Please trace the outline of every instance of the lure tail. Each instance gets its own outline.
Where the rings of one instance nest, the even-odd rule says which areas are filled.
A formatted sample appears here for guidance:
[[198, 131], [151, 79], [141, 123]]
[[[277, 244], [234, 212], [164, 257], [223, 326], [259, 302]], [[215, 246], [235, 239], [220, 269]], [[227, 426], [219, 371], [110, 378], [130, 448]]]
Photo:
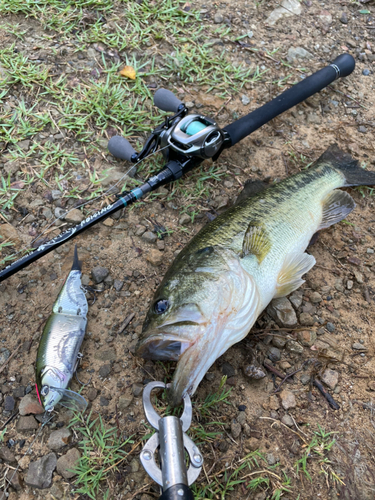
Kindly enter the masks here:
[[75, 245], [74, 253], [74, 257], [73, 264], [71, 270], [71, 271], [76, 270], [81, 271], [82, 269], [82, 262], [79, 260], [78, 255], [77, 249], [77, 245]]

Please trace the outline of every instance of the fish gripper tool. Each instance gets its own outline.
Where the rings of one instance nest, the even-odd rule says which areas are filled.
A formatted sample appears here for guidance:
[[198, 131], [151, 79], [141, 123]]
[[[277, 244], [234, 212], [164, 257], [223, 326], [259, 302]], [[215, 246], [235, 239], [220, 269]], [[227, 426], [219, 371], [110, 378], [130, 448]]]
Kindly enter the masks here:
[[[143, 403], [145, 415], [149, 423], [156, 431], [146, 443], [140, 455], [141, 462], [145, 470], [152, 479], [161, 486], [163, 492], [159, 500], [193, 500], [193, 495], [189, 487], [198, 477], [201, 471], [203, 463], [203, 458], [198, 448], [186, 433], [192, 421], [192, 405], [188, 394], [183, 399], [184, 407], [182, 417], [170, 416], [161, 417], [154, 408], [151, 402], [151, 391], [157, 388], [167, 389], [170, 384], [156, 381], [147, 384], [143, 391]], [[156, 452], [158, 448], [161, 467], [158, 466]], [[185, 451], [189, 458], [189, 468], [186, 464]]]

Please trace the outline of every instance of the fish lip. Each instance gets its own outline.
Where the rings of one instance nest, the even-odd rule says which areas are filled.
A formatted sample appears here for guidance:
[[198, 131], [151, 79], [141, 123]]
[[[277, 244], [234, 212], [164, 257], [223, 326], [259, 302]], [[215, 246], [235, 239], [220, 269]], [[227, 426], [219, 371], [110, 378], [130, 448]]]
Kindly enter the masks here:
[[[175, 353], [171, 352], [164, 355], [163, 356], [162, 351], [157, 356], [157, 352], [160, 352], [160, 348], [163, 344], [167, 347], [169, 343], [179, 343], [182, 345], [187, 345], [191, 346], [191, 342], [187, 340], [182, 338], [178, 335], [171, 332], [158, 331], [147, 335], [147, 337], [140, 339], [137, 344], [135, 353], [136, 355], [145, 359], [163, 360], [166, 361], [176, 361], [180, 358], [181, 354], [175, 351]], [[159, 346], [149, 351], [147, 350], [155, 343], [159, 343]]]

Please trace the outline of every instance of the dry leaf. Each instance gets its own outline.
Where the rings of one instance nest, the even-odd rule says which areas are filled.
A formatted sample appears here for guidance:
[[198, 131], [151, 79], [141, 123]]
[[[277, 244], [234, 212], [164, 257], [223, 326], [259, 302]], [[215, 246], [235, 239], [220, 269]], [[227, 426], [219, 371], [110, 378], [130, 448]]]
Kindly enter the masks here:
[[136, 79], [136, 73], [135, 69], [131, 66], [126, 66], [120, 71], [120, 75], [131, 79], [134, 80]]

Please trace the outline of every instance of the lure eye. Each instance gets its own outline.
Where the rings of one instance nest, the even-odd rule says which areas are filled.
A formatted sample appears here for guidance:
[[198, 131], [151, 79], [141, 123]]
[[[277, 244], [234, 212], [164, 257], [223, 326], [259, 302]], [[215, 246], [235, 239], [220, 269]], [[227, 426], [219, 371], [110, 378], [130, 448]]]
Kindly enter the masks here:
[[41, 389], [42, 390], [40, 392], [42, 396], [47, 396], [49, 392], [49, 387], [48, 385], [44, 385]]
[[161, 299], [157, 301], [156, 301], [154, 305], [154, 311], [158, 314], [162, 314], [166, 312], [166, 311], [169, 307], [169, 301], [166, 299]]

